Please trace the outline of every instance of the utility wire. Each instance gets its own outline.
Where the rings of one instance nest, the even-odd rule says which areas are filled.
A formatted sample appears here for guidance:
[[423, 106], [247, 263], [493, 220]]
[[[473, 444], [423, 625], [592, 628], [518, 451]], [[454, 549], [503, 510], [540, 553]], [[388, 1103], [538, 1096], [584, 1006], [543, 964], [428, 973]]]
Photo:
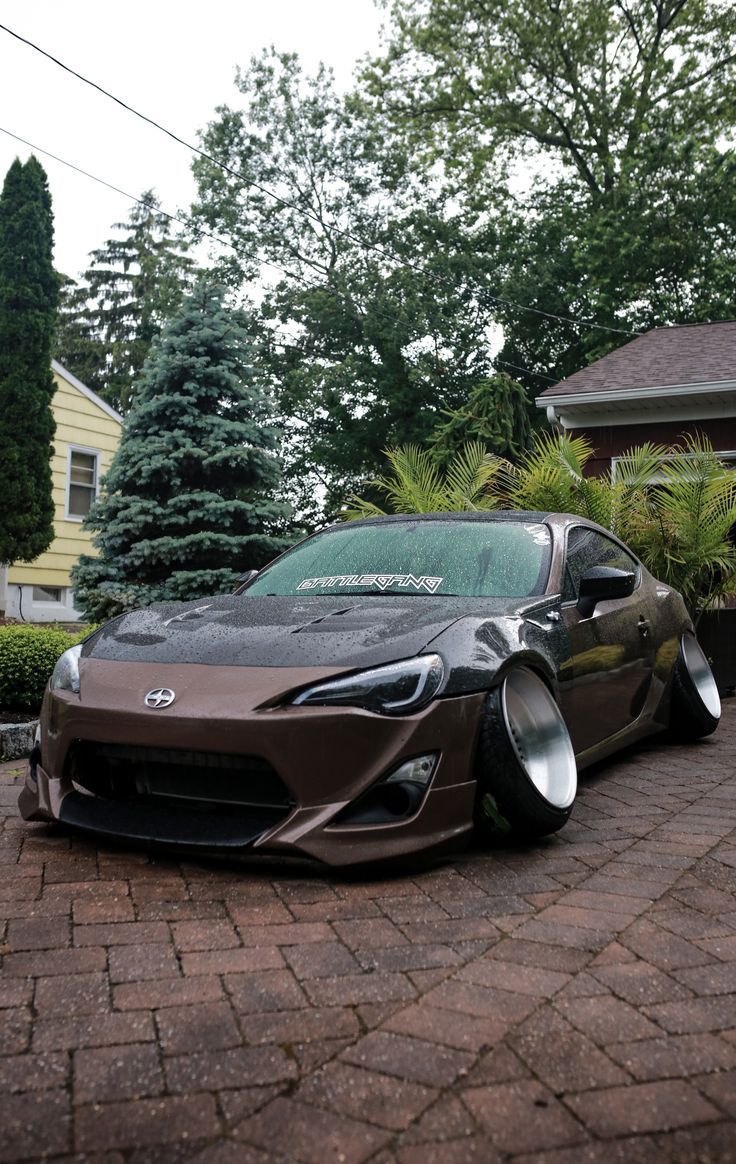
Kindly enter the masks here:
[[[90, 178], [91, 182], [96, 182], [101, 186], [105, 186], [107, 190], [111, 190], [138, 205], [146, 207], [150, 210], [151, 206], [146, 200], [139, 198], [111, 182], [106, 182], [105, 178], [101, 178], [78, 165], [54, 154], [38, 145], [0, 125], [0, 134], [5, 134], [15, 141], [25, 145], [46, 157], [50, 157], [53, 161], [65, 166], [86, 178]], [[206, 230], [201, 229], [197, 224], [163, 210], [160, 206], [156, 206], [155, 211], [170, 222], [177, 222], [188, 229], [193, 229], [201, 236], [219, 243], [223, 247], [227, 247], [238, 254], [238, 249], [230, 239], [223, 239], [218, 235]], [[308, 289], [313, 288], [313, 284], [302, 276], [297, 275], [295, 271], [289, 271], [265, 259], [260, 262], [277, 271], [286, 278], [292, 279], [304, 285]], [[559, 382], [551, 376], [544, 376], [541, 372], [533, 371], [529, 368], [524, 368], [522, 364], [513, 364], [505, 360], [499, 360], [495, 356], [494, 363], [505, 364], [505, 367], [514, 368], [518, 371], [523, 371], [529, 376], [536, 376], [547, 380], [553, 385]], [[285, 340], [281, 347], [295, 347], [295, 338], [287, 333], [281, 331], [276, 327], [268, 327], [269, 336], [274, 335]], [[374, 306], [375, 313], [389, 322], [394, 322], [391, 316]], [[330, 285], [329, 289], [336, 299], [338, 296], [338, 290]]]
[[[1, 132], [37, 152], [63, 165], [72, 170], [146, 208], [153, 209], [171, 222], [175, 222], [196, 233], [198, 242], [200, 237], [206, 237], [238, 253], [237, 248], [232, 242], [205, 230], [190, 220], [170, 213], [158, 207], [151, 207], [150, 203], [138, 197], [45, 149], [0, 126]], [[307, 286], [312, 286], [306, 279], [263, 258], [259, 262], [274, 269], [286, 277], [300, 281]]]
[[[150, 203], [95, 175], [88, 171], [0, 126], [0, 132], [58, 163], [143, 207], [154, 210], [169, 221], [178, 223], [186, 228], [197, 232], [198, 237], [206, 237], [238, 253], [237, 249], [232, 242], [203, 229], [191, 221], [163, 210], [160, 206], [152, 207]], [[266, 260], [260, 260], [263, 264], [271, 267], [286, 277], [300, 281], [307, 286], [311, 286], [307, 280]], [[287, 343], [278, 346], [294, 346], [294, 337], [276, 328], [268, 328], [268, 337], [283, 337]]]
[[[240, 185], [256, 189], [285, 208], [291, 209], [324, 227], [320, 218], [306, 207], [284, 198], [272, 190], [251, 179], [246, 179], [230, 166], [182, 138], [174, 132], [66, 64], [35, 43], [0, 22], [0, 29], [35, 51], [141, 120], [162, 132], [171, 139], [236, 179]], [[487, 293], [488, 298], [501, 305], [560, 322], [622, 335], [637, 336], [641, 333], [627, 329], [617, 328], [591, 321], [576, 319], [541, 310], [506, 298]], [[398, 259], [396, 255], [375, 244], [367, 243], [332, 223], [330, 229], [336, 234], [380, 255], [391, 262], [425, 275], [425, 271], [417, 265]]]
[[506, 367], [521, 371], [527, 374], [549, 382], [555, 384], [559, 382], [559, 378], [554, 378], [542, 373], [531, 370], [523, 366], [495, 357], [494, 363], [500, 364]]

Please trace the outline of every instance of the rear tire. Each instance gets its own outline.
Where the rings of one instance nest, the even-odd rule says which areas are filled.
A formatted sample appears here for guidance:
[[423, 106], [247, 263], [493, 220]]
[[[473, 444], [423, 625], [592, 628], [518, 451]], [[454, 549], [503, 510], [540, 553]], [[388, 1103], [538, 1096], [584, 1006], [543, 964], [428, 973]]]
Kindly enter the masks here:
[[573, 748], [561, 713], [552, 695], [542, 680], [532, 671], [519, 666], [508, 673], [501, 684], [489, 693], [482, 712], [476, 768], [477, 788], [475, 814], [476, 828], [485, 839], [496, 840], [505, 836], [542, 837], [558, 830], [569, 820], [577, 787], [577, 772]]
[[682, 638], [678, 656], [673, 670], [670, 715], [670, 736], [679, 741], [690, 741], [704, 737], [714, 732], [720, 720], [721, 706], [717, 687], [706, 657], [693, 634], [685, 633]]

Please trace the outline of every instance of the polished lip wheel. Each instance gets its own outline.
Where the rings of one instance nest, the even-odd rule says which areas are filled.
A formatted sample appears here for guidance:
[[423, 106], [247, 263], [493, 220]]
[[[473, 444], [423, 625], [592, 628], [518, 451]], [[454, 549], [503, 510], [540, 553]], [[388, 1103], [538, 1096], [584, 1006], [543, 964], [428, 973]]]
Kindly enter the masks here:
[[566, 809], [574, 802], [577, 786], [577, 769], [572, 744], [561, 713], [553, 697], [541, 679], [527, 669], [519, 668], [508, 675], [502, 686], [502, 704], [504, 719], [515, 754], [523, 770], [539, 794], [554, 808]]
[[682, 639], [681, 649], [688, 674], [705, 708], [715, 719], [719, 719], [721, 714], [721, 703], [717, 686], [707, 659], [694, 636], [685, 634]]

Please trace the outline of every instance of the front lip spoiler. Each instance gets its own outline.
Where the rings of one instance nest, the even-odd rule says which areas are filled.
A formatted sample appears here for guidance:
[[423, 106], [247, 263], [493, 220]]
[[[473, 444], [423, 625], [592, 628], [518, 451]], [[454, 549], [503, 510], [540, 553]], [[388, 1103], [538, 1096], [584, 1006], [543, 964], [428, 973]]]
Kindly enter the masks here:
[[61, 823], [120, 840], [169, 846], [177, 850], [210, 851], [214, 848], [225, 850], [238, 850], [247, 848], [284, 819], [284, 814], [265, 811], [232, 814], [196, 812], [185, 807], [170, 804], [156, 805], [149, 801], [128, 803], [92, 797], [74, 790], [66, 794], [61, 801], [58, 818]]

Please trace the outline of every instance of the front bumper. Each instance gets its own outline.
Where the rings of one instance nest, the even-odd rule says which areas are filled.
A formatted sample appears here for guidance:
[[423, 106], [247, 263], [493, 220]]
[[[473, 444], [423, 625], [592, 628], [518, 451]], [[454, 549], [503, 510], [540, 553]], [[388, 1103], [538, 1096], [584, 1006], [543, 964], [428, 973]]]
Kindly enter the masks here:
[[[437, 701], [415, 716], [385, 717], [357, 709], [282, 706], [284, 693], [327, 677], [324, 669], [213, 667], [193, 664], [170, 666], [86, 660], [83, 665], [81, 698], [66, 692], [47, 693], [42, 714], [41, 757], [31, 765], [18, 805], [25, 820], [56, 820], [101, 835], [199, 853], [294, 853], [338, 865], [390, 859], [454, 845], [471, 830], [475, 788], [472, 777], [482, 693]], [[291, 802], [275, 820], [257, 812], [229, 813], [214, 803], [207, 809], [207, 773], [203, 773], [202, 803], [194, 807], [187, 803], [129, 800], [124, 803], [86, 793], [73, 783], [69, 760], [78, 741], [257, 758], [271, 766], [288, 790]], [[333, 822], [336, 815], [405, 759], [432, 752], [439, 756], [426, 796], [413, 816], [379, 823], [355, 825]], [[153, 711], [144, 707], [143, 698], [154, 686], [175, 689], [178, 697], [168, 709]]]

